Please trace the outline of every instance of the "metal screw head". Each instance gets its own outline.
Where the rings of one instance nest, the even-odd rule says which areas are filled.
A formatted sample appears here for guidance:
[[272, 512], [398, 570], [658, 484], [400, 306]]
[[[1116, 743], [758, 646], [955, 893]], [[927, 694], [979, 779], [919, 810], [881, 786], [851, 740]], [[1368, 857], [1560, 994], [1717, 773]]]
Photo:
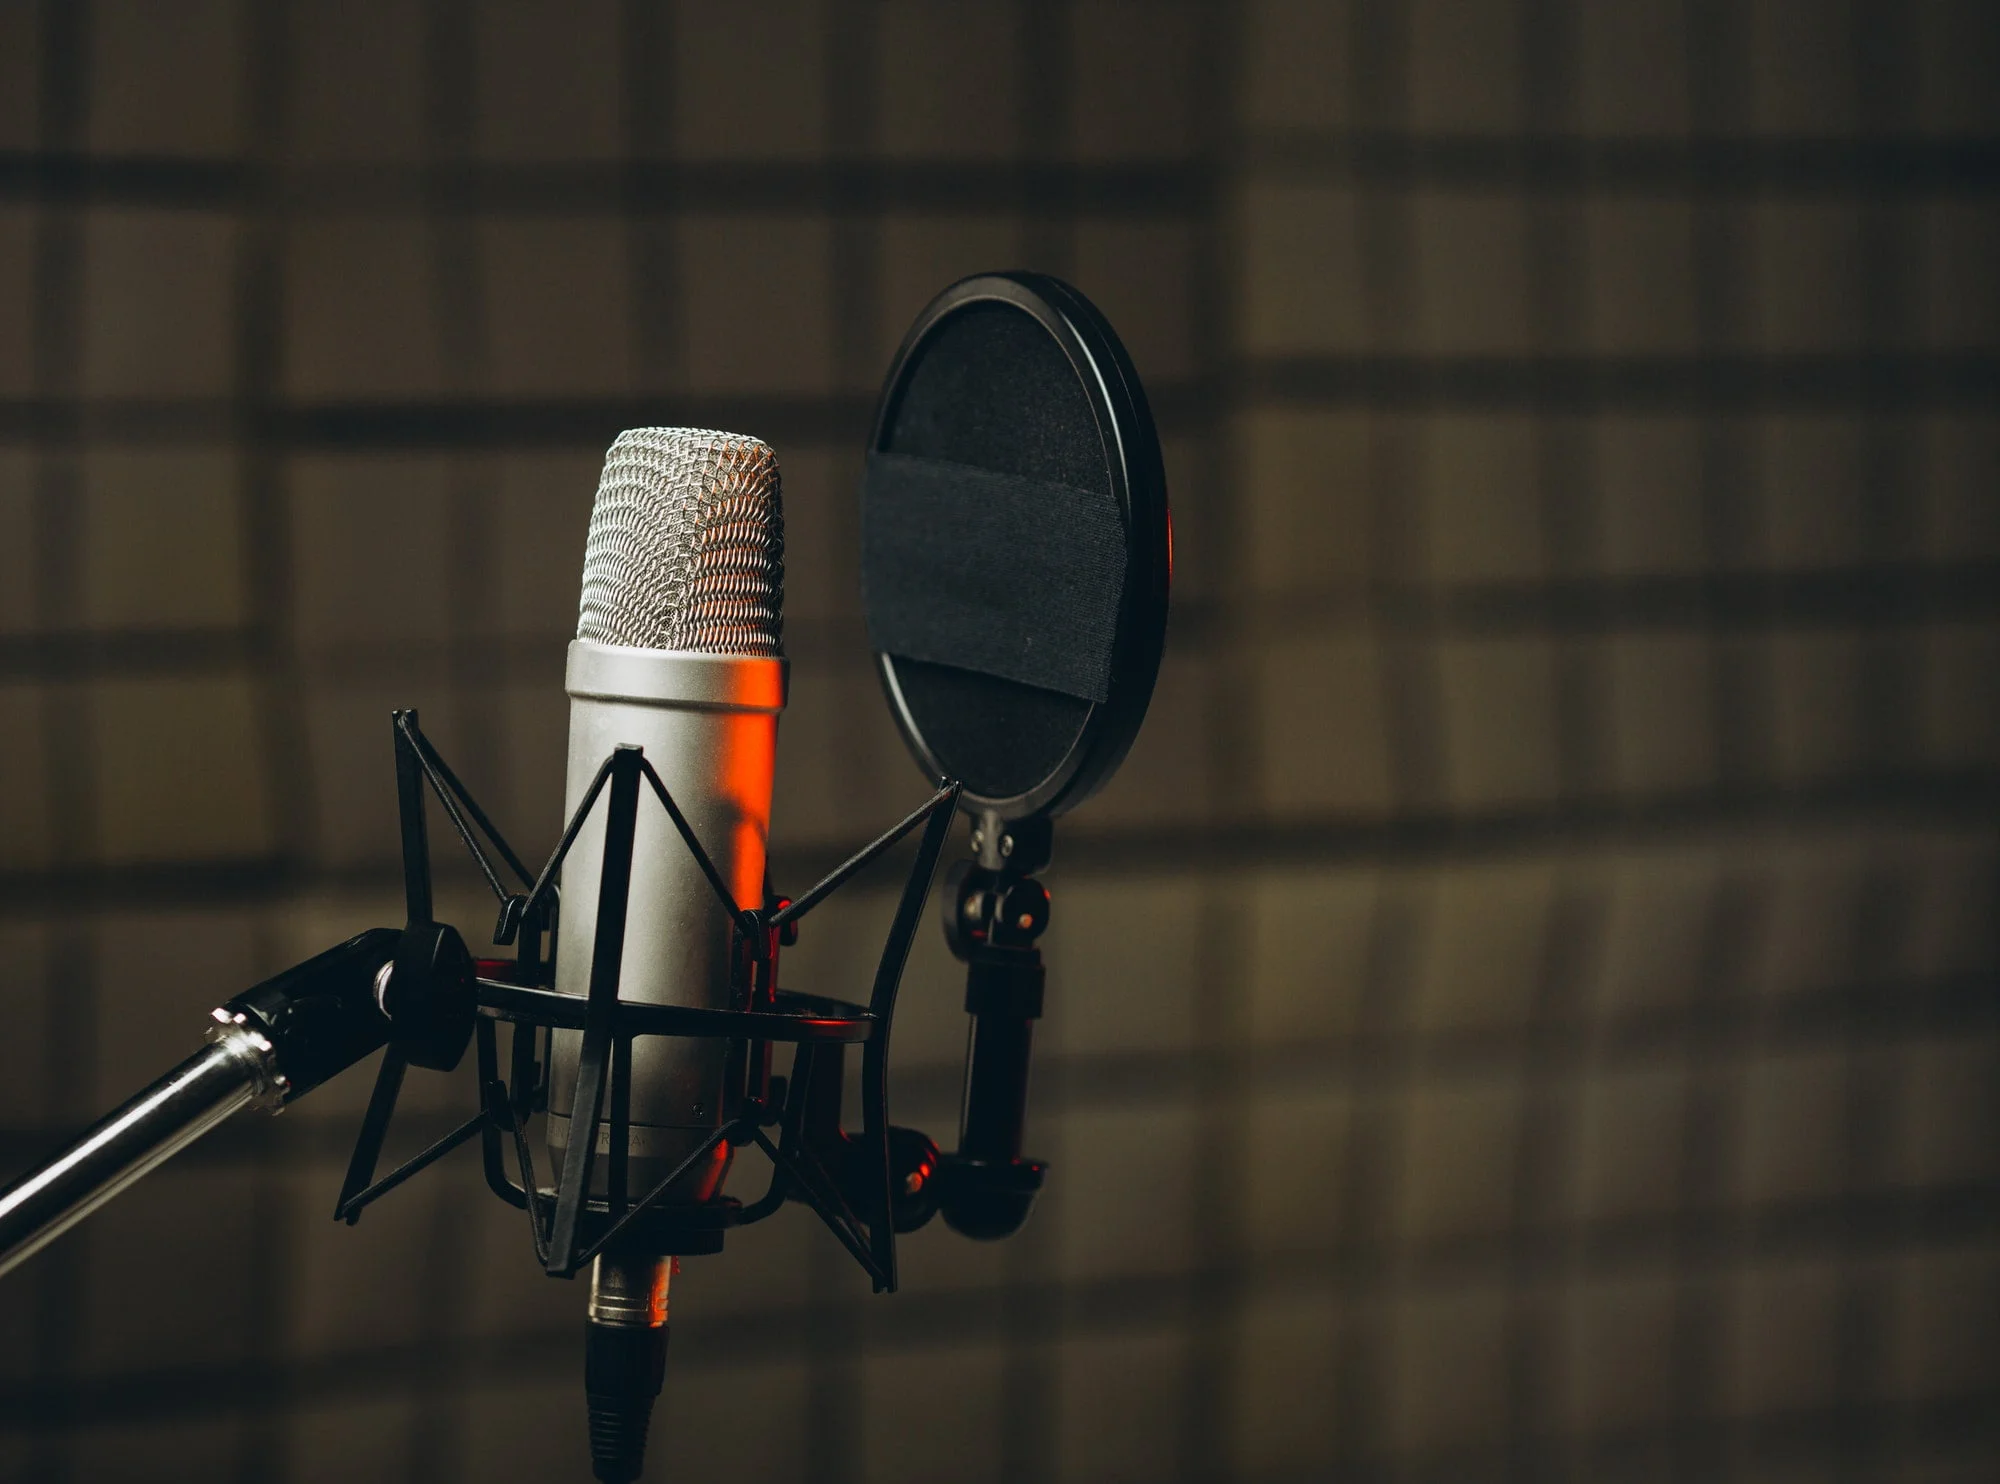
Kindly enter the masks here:
[[1014, 838], [1009, 834], [1002, 834], [999, 844], [1000, 853], [1003, 858], [1011, 855], [1014, 848]]
[[971, 847], [975, 853], [984, 849], [985, 839], [982, 829], [974, 828], [970, 840]]

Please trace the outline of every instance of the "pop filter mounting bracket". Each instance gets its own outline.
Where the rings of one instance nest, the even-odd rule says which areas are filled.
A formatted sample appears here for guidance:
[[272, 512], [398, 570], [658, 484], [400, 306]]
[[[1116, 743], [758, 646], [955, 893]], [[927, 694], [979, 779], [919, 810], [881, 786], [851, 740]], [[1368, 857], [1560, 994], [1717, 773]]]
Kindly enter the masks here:
[[1034, 875], [1051, 861], [1054, 818], [1101, 788], [1123, 760], [1147, 712], [1164, 646], [1172, 565], [1171, 523], [1160, 446], [1142, 385], [1122, 343], [1100, 312], [1074, 287], [1044, 274], [996, 273], [964, 278], [924, 308], [903, 341], [883, 387], [862, 484], [862, 565], [865, 617], [884, 692], [902, 737], [925, 775], [961, 779], [960, 807], [972, 816], [972, 858], [953, 865], [941, 903], [948, 945], [968, 965], [966, 1007], [972, 1019], [959, 1147], [939, 1168], [938, 1199], [948, 1224], [986, 1240], [1016, 1231], [1029, 1214], [1046, 1167], [1021, 1155], [1033, 1022], [1042, 1015], [1045, 972], [1037, 942], [1049, 924], [1050, 895]]

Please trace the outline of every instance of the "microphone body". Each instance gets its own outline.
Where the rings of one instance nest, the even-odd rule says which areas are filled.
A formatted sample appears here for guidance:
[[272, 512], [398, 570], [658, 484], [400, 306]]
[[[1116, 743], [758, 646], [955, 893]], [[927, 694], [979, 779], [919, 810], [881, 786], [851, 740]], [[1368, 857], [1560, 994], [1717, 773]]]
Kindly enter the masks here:
[[[566, 684], [572, 702], [565, 810], [574, 811], [615, 746], [638, 744], [676, 801], [739, 905], [762, 905], [778, 717], [785, 700], [787, 662], [781, 658], [665, 651], [577, 640], [570, 646]], [[642, 793], [633, 851], [630, 902], [619, 984], [620, 998], [640, 1003], [731, 1009], [733, 924], [665, 812]], [[725, 1119], [727, 1043], [714, 1039], [645, 1036], [631, 1044], [630, 1187], [635, 1199], [661, 1180]], [[601, 807], [581, 830], [566, 863], [558, 936], [557, 989], [584, 996], [590, 980], [605, 828]], [[551, 1065], [549, 1144], [559, 1169], [568, 1151], [581, 1031], [555, 1032]], [[725, 1144], [672, 1193], [673, 1200], [702, 1201], [717, 1195], [732, 1153]], [[606, 1171], [611, 1129], [601, 1125], [595, 1179]]]
[[[787, 665], [782, 655], [782, 512], [776, 456], [760, 440], [705, 430], [653, 428], [622, 432], [608, 450], [587, 538], [578, 634], [569, 651], [565, 685], [572, 703], [565, 813], [573, 816], [614, 748], [636, 745], [676, 803], [738, 907], [762, 907], [778, 716], [785, 701]], [[641, 790], [617, 992], [625, 1002], [736, 1009], [735, 923], [670, 819]], [[608, 1484], [640, 1477], [651, 1410], [665, 1374], [668, 1287], [677, 1255], [634, 1233], [595, 1258], [584, 1335], [593, 1472]], [[626, 1195], [643, 1200], [734, 1113], [730, 1044], [711, 1038], [643, 1037], [613, 1052], [629, 1055]], [[558, 991], [586, 997], [592, 975], [607, 823], [601, 806], [593, 810], [566, 856], [556, 938]], [[566, 1030], [551, 1037], [548, 1142], [558, 1172], [574, 1157], [572, 1119], [584, 1033]], [[734, 1151], [722, 1144], [667, 1192], [662, 1204], [697, 1204], [718, 1198]], [[591, 1161], [593, 1193], [609, 1194], [612, 1125], [607, 1115]]]

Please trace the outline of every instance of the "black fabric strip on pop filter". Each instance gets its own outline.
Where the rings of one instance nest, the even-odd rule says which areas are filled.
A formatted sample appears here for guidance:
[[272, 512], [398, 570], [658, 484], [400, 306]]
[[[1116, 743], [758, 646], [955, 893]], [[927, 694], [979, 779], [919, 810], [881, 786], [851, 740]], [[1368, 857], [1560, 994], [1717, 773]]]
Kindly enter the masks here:
[[957, 463], [879, 452], [871, 454], [864, 474], [862, 507], [863, 591], [871, 646], [884, 653], [969, 670], [1096, 702], [1108, 700], [1119, 607], [1125, 578], [1126, 538], [1120, 509], [1111, 493], [1042, 482]]

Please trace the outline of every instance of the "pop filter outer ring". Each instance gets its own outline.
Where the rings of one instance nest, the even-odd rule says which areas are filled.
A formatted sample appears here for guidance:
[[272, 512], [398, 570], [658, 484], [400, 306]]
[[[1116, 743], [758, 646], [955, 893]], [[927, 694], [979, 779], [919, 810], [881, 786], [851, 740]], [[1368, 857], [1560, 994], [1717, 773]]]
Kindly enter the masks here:
[[[879, 677], [903, 740], [929, 778], [959, 778], [966, 812], [1012, 821], [1063, 813], [1103, 787], [1123, 761], [1146, 715], [1164, 648], [1172, 567], [1171, 521], [1159, 441], [1144, 391], [1126, 350], [1104, 317], [1078, 290], [1056, 278], [1021, 271], [972, 276], [949, 287], [926, 307], [905, 337], [885, 382], [870, 445], [872, 455], [896, 454], [906, 395], [940, 337], [963, 331], [970, 314], [1005, 319], [1008, 336], [1018, 338], [1021, 322], [1033, 322], [1075, 375], [1074, 393], [1095, 435], [1091, 463], [1101, 454], [1103, 486], [1114, 497], [1123, 525], [1124, 565], [1102, 694], [1080, 700], [875, 649]], [[963, 732], [971, 715], [1007, 715], [1035, 713], [1022, 768], [984, 768], [977, 760], [987, 744], [969, 748], [940, 733]], [[876, 626], [864, 559], [864, 603], [870, 605], [871, 635]], [[992, 408], [993, 421], [1004, 428], [1008, 407]], [[1010, 554], [997, 551], [990, 559], [1005, 564]]]

